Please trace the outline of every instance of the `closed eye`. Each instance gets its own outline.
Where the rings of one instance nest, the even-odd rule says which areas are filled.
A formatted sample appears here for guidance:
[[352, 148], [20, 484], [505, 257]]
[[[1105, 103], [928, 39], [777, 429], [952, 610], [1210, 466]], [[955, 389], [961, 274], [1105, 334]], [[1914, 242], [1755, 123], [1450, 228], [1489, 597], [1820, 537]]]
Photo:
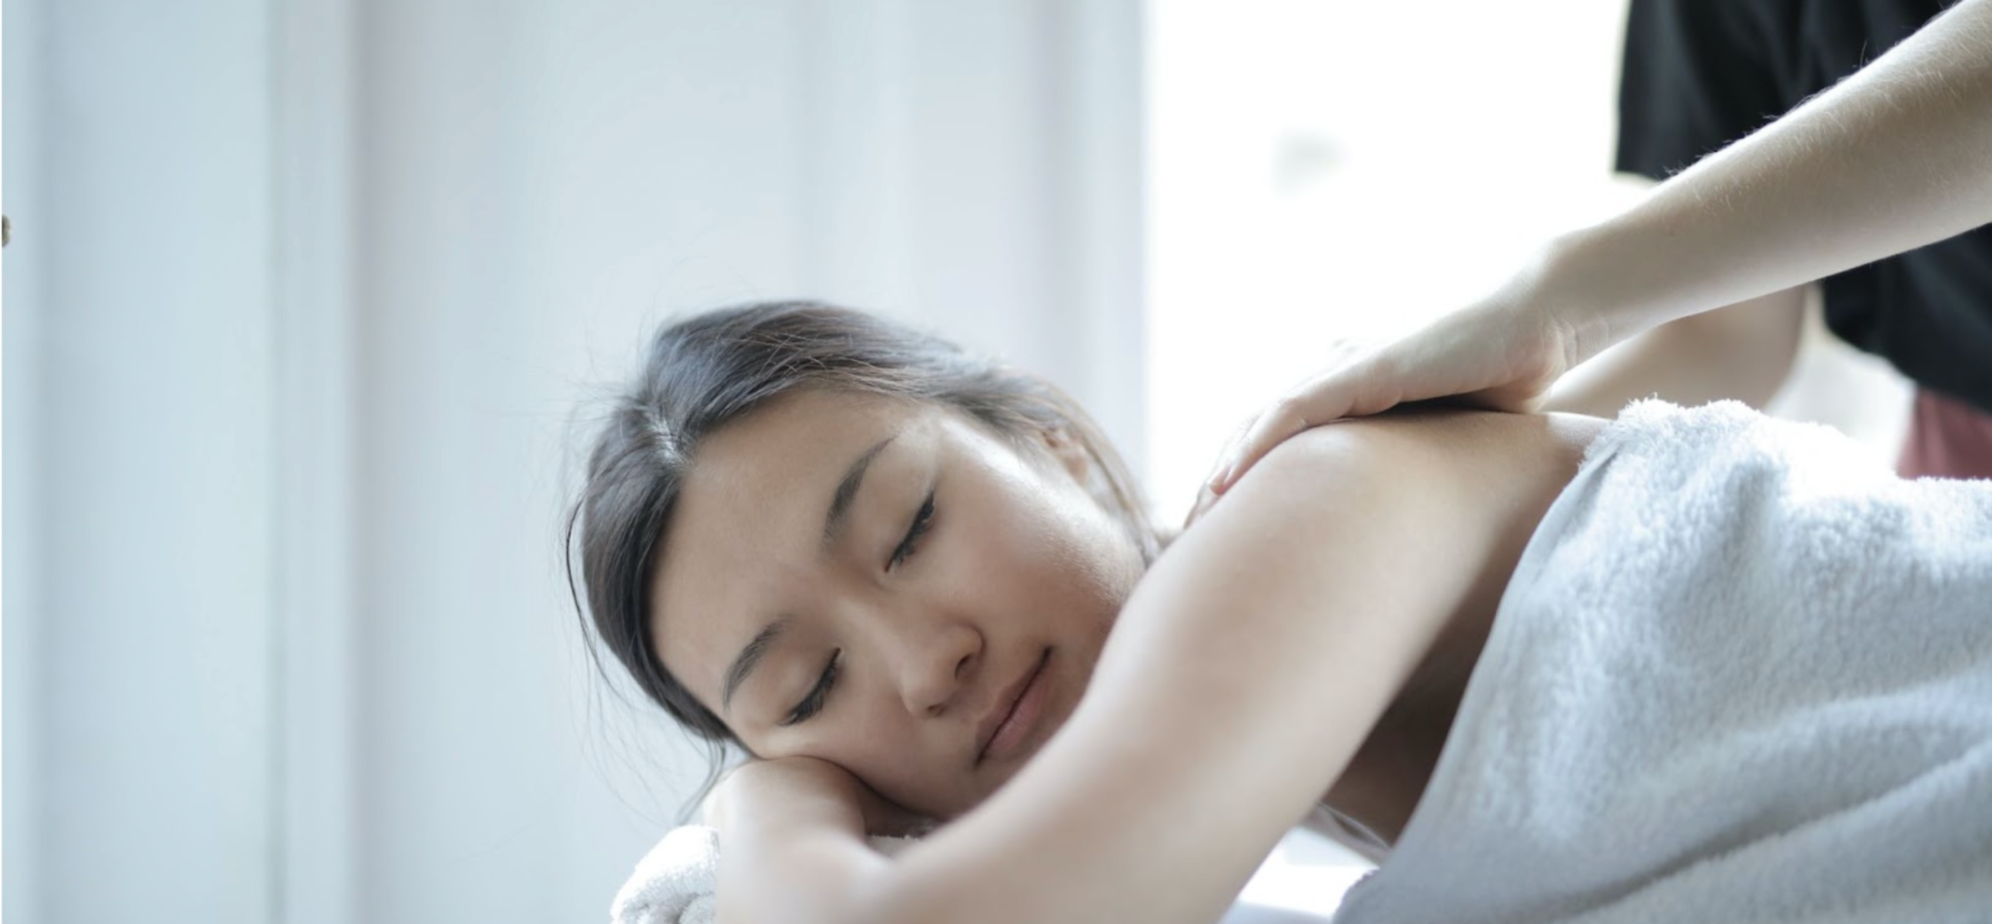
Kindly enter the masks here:
[[912, 555], [916, 543], [931, 527], [935, 512], [935, 493], [930, 490], [914, 518], [904, 538], [894, 551], [888, 563], [888, 571], [901, 564]]
[[834, 685], [840, 672], [841, 658], [841, 648], [833, 651], [830, 659], [811, 691], [780, 724], [784, 727], [796, 725], [812, 717], [821, 710], [828, 693]]
[[[841, 671], [841, 648], [833, 651], [831, 657], [812, 689], [780, 724], [784, 727], [800, 724], [820, 712]], [[936, 512], [935, 493], [930, 490], [914, 517], [905, 536], [895, 549], [889, 561], [888, 568], [898, 566], [911, 556], [919, 539], [930, 529]]]

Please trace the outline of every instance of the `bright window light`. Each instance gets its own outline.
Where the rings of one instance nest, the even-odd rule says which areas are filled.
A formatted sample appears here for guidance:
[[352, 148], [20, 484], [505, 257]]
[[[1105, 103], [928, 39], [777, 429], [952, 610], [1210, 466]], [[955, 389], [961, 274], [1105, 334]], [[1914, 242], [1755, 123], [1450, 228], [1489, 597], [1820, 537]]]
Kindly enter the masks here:
[[[1361, 4], [1315, 0], [1149, 0], [1148, 11], [1148, 485], [1163, 523], [1180, 522], [1224, 440], [1281, 392], [1322, 369], [1335, 339], [1388, 340], [1488, 291], [1554, 234], [1596, 221], [1636, 201], [1649, 184], [1611, 172], [1624, 0], [1524, 0], [1508, 3], [1443, 0], [1395, 4]], [[1909, 387], [1887, 364], [1827, 336], [1815, 313], [1792, 377], [1767, 410], [1781, 416], [1829, 423], [1858, 438], [1877, 459], [1892, 463], [1906, 421]]]
[[1464, 0], [1395, 4], [1268, 0], [1221, 3], [1151, 0], [1148, 7], [1149, 484], [1165, 522], [1181, 519], [1222, 443], [1245, 417], [1321, 366], [1332, 340], [1392, 337], [1465, 302], [1506, 276], [1543, 239], [1632, 202], [1644, 183], [1612, 176], [1611, 151], [1623, 2], [1561, 0], [1492, 4]]

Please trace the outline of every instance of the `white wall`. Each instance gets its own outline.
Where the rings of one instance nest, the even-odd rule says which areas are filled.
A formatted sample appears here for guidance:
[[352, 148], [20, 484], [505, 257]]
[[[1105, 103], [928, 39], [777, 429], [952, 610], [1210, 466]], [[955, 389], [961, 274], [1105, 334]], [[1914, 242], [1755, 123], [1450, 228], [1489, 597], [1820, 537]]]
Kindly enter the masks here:
[[6, 10], [6, 208], [15, 225], [6, 281], [6, 914], [9, 920], [80, 921], [131, 914], [224, 922], [268, 920], [272, 906], [273, 688], [274, 506], [269, 124], [266, 9], [252, 0], [209, 3], [197, 9], [82, 0], [57, 4], [10, 3]]
[[[0, 364], [0, 422], [0, 476], [4, 477], [4, 499], [0, 501], [0, 551], [4, 551], [5, 573], [0, 582], [0, 785], [4, 785], [4, 805], [0, 805], [0, 919], [20, 920], [41, 906], [40, 834], [45, 822], [41, 761], [22, 759], [22, 755], [44, 749], [41, 713], [43, 619], [18, 615], [41, 610], [41, 469], [39, 463], [42, 324], [36, 307], [42, 300], [41, 274], [32, 259], [17, 259], [16, 254], [42, 247], [25, 243], [7, 248], [0, 262]], [[40, 189], [24, 187], [17, 178], [40, 173], [44, 117], [38, 96], [16, 92], [28, 78], [38, 79], [46, 64], [40, 44], [43, 26], [39, 8], [7, 8], [5, 15], [0, 81], [5, 93], [0, 130], [0, 193], [7, 215], [45, 216]]]
[[588, 668], [559, 566], [558, 524], [588, 428], [576, 403], [632, 371], [640, 339], [665, 315], [754, 297], [819, 296], [901, 315], [1046, 373], [1079, 396], [1141, 465], [1140, 16], [1136, 0], [926, 3], [917, 0], [493, 3], [464, 0], [249, 0], [169, 13], [136, 0], [8, 0], [5, 186], [18, 237], [6, 253], [6, 911], [10, 920], [83, 921], [128, 908], [160, 921], [291, 922], [590, 919], [664, 828], [705, 767], [652, 710], [620, 706]]

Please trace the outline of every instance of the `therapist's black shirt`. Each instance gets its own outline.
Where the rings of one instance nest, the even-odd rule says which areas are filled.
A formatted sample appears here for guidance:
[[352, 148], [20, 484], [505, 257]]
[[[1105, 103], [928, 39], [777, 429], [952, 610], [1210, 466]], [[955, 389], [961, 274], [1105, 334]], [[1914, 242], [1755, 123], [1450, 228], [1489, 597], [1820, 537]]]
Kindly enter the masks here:
[[[1954, 3], [1925, 0], [1632, 0], [1626, 27], [1616, 168], [1660, 180], [1767, 123], [1872, 60]], [[1917, 383], [1992, 412], [1992, 224], [1950, 239], [1830, 277], [1823, 282], [1825, 321], [1834, 333], [1859, 348], [1884, 357]]]

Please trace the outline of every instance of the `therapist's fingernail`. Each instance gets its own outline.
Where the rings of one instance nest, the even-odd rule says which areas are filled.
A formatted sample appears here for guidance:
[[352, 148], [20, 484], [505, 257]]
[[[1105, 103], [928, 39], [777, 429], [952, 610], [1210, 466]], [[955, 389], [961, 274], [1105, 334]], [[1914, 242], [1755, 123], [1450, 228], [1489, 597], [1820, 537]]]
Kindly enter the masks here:
[[1207, 482], [1207, 488], [1215, 494], [1222, 493], [1229, 478], [1231, 467], [1229, 463], [1220, 468]]

